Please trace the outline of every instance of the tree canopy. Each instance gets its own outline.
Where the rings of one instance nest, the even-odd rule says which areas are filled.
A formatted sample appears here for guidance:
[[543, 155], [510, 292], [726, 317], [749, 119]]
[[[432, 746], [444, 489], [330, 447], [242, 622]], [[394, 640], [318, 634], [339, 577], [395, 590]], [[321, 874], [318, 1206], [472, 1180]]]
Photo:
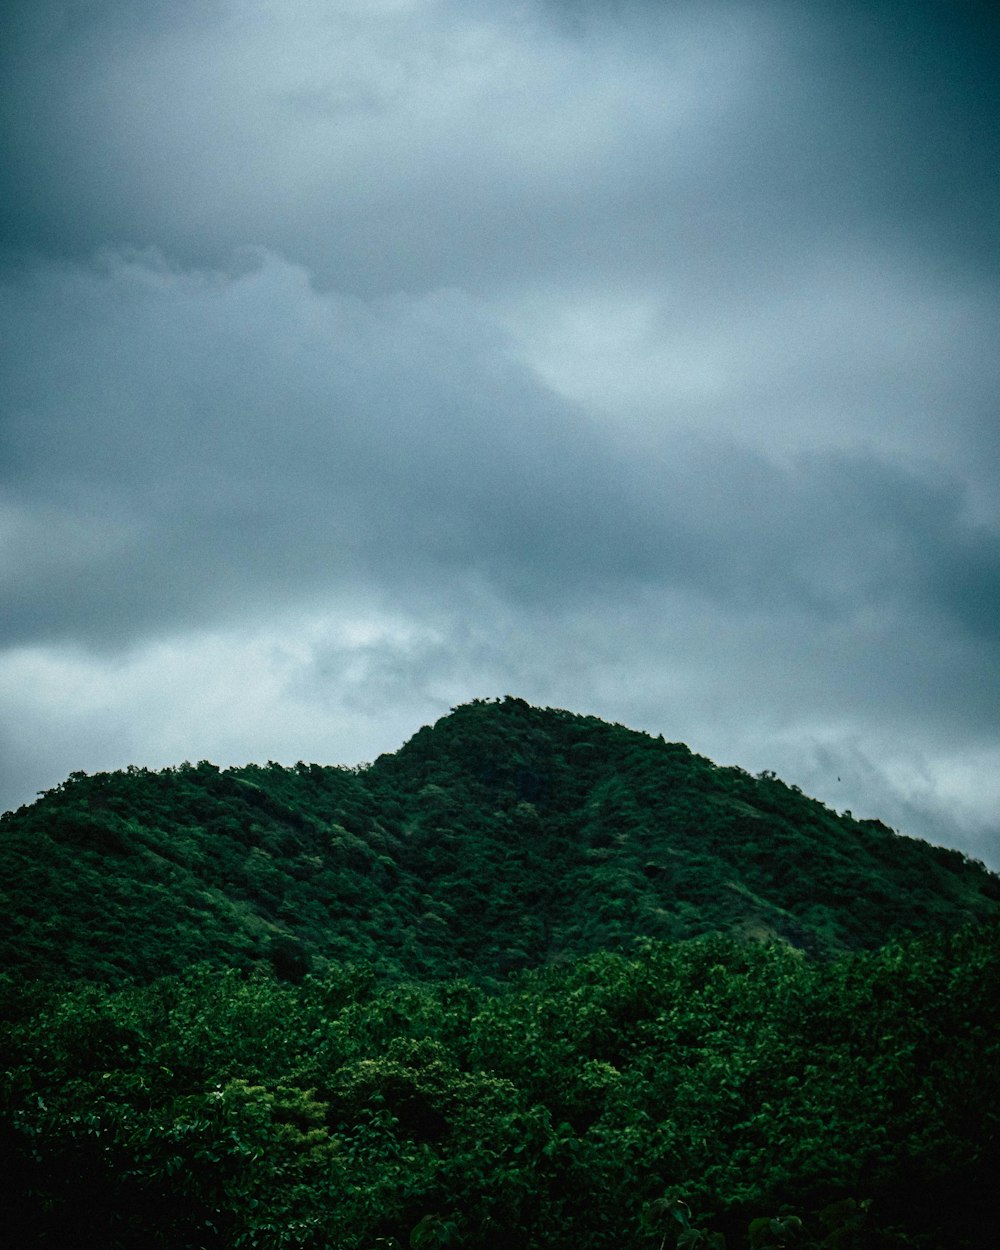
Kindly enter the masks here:
[[1000, 1173], [1000, 910], [997, 877], [963, 856], [833, 812], [772, 776], [718, 767], [679, 744], [510, 698], [466, 705], [365, 768], [195, 765], [90, 776], [80, 774], [0, 822], [5, 917], [0, 998], [2, 1223], [19, 1246], [95, 1245], [107, 1250], [392, 1250], [458, 1246], [476, 1250], [780, 1250], [974, 1250], [1000, 1243], [995, 1177]]

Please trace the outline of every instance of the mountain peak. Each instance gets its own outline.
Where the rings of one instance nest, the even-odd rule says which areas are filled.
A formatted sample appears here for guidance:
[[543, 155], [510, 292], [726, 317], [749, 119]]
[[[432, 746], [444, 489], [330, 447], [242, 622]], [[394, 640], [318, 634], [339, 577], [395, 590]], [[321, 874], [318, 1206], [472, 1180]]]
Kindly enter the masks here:
[[0, 822], [0, 900], [11, 922], [0, 943], [6, 966], [40, 976], [59, 970], [112, 981], [148, 978], [202, 960], [245, 967], [266, 960], [285, 975], [335, 959], [366, 959], [391, 972], [424, 975], [493, 975], [602, 948], [626, 949], [639, 939], [675, 940], [712, 932], [788, 943], [818, 956], [879, 945], [895, 932], [947, 927], [1000, 912], [1000, 880], [959, 853], [900, 836], [880, 822], [841, 816], [772, 775], [716, 765], [685, 746], [601, 720], [508, 697], [463, 704], [363, 770], [308, 764], [220, 769], [206, 762], [155, 772], [138, 769], [89, 777], [82, 774]]

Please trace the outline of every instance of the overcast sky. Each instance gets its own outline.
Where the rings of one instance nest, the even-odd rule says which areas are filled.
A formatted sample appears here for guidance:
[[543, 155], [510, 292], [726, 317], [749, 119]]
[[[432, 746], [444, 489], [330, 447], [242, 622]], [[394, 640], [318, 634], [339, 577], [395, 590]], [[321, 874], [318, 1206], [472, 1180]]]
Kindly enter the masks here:
[[391, 749], [459, 702], [507, 693], [665, 734], [720, 762], [773, 770], [829, 803], [1000, 864], [1000, 127], [998, 21], [987, 4], [623, 0], [7, 0], [0, 43], [0, 808], [19, 806], [72, 772], [200, 760], [356, 763]]

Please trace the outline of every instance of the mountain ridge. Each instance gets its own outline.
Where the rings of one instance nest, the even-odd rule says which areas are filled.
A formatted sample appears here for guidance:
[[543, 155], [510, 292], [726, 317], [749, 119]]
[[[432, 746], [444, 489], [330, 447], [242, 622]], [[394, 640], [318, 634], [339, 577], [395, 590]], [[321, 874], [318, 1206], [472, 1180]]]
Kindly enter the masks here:
[[677, 940], [712, 932], [783, 942], [820, 957], [879, 945], [897, 932], [941, 928], [1000, 914], [1000, 878], [959, 852], [899, 835], [880, 822], [836, 813], [773, 775], [718, 766], [679, 743], [560, 709], [539, 708], [510, 696], [464, 704], [366, 767], [250, 765], [222, 770], [210, 763], [72, 776], [32, 804], [0, 817], [0, 891], [8, 923], [0, 942], [2, 966], [27, 977], [71, 976], [115, 983], [149, 980], [200, 961], [244, 968], [264, 963], [289, 980], [331, 960], [363, 960], [393, 975], [490, 977], [603, 949], [627, 950], [637, 939]]

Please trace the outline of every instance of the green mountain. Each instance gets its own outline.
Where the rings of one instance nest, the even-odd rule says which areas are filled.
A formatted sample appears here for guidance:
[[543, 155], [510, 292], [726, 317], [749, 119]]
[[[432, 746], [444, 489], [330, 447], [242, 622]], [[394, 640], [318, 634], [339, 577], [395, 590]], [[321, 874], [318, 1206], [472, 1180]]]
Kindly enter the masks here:
[[0, 818], [0, 904], [7, 921], [0, 939], [0, 966], [20, 976], [82, 978], [116, 984], [143, 982], [202, 962], [241, 969], [263, 963], [292, 981], [335, 960], [363, 961], [391, 975], [495, 977], [600, 950], [631, 950], [638, 939], [675, 941], [718, 932], [743, 940], [776, 940], [820, 957], [880, 946], [894, 933], [947, 929], [1000, 914], [1000, 879], [960, 853], [898, 835], [881, 823], [838, 814], [771, 775], [719, 767], [684, 746], [587, 717], [507, 699], [464, 705], [365, 768], [272, 764], [220, 770], [212, 764], [72, 777], [33, 804]]
[[4, 927], [0, 958], [0, 1226], [11, 1246], [113, 1250], [980, 1250], [1000, 1242], [1000, 894], [997, 877], [962, 856], [835, 813], [771, 776], [718, 767], [682, 745], [512, 698], [463, 706], [366, 768], [196, 766], [73, 777], [0, 823]]

